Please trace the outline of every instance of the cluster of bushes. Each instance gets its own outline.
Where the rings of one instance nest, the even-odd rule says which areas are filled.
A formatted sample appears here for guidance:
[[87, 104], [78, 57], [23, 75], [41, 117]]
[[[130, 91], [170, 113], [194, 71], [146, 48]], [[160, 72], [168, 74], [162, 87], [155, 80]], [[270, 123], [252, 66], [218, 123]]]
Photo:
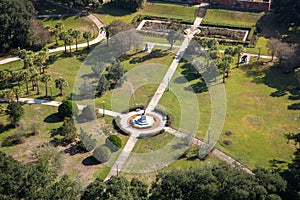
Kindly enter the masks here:
[[110, 135], [106, 140], [104, 145], [98, 147], [93, 151], [93, 155], [98, 161], [102, 163], [107, 162], [110, 158], [112, 152], [116, 152], [117, 151], [121, 148], [122, 148], [122, 142], [121, 138], [116, 135]]

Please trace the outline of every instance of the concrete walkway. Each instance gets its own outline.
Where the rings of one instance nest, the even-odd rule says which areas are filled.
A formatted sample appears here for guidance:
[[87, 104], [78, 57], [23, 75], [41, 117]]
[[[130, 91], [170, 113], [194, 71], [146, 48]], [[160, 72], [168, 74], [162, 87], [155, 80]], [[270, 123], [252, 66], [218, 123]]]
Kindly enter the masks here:
[[[211, 153], [213, 154], [221, 160], [225, 161], [225, 162], [234, 167], [238, 166], [239, 167], [247, 173], [252, 174], [253, 174], [251, 170], [241, 164], [241, 163], [234, 159], [230, 156], [226, 154], [215, 148], [214, 148]], [[169, 127], [167, 127], [165, 128], [166, 132], [167, 132], [177, 137], [183, 138], [190, 137], [185, 133], [181, 132]], [[201, 146], [205, 144], [204, 142], [194, 137], [191, 140], [192, 144], [199, 146]]]
[[[25, 98], [20, 98], [19, 101], [20, 102], [31, 104], [39, 104], [43, 105], [52, 106], [58, 107], [62, 102], [57, 101], [53, 101], [41, 99]], [[100, 114], [103, 114], [103, 111], [104, 111], [104, 114], [107, 115], [115, 117], [120, 115], [121, 113], [116, 112], [108, 110], [103, 110], [104, 109], [98, 108], [97, 109]], [[85, 107], [87, 106], [83, 105], [77, 105], [79, 110], [81, 110]]]
[[[163, 94], [171, 79], [180, 61], [183, 56], [185, 51], [195, 32], [195, 30], [191, 30], [190, 32], [185, 38], [170, 66], [163, 79], [154, 95], [146, 109], [146, 113], [149, 113], [154, 110]], [[133, 136], [137, 134], [132, 133], [132, 134], [129, 139], [115, 163], [112, 167], [109, 173], [104, 180], [108, 180], [111, 176], [116, 175], [117, 175], [118, 170], [121, 170], [128, 158], [130, 153], [132, 150], [135, 144], [137, 139]], [[198, 27], [203, 19], [197, 17], [194, 23], [194, 26]]]
[[112, 176], [117, 175], [120, 170], [122, 169], [128, 158], [136, 143], [138, 139], [136, 137], [130, 136], [126, 144], [122, 150], [119, 156], [112, 167], [110, 171], [107, 175], [105, 179], [105, 181], [109, 179]]

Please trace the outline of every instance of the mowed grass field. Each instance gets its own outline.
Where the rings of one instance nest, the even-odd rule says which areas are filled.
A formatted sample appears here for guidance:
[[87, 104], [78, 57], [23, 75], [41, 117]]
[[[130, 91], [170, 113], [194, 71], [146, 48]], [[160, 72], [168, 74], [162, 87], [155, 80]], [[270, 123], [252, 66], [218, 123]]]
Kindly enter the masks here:
[[[287, 144], [284, 134], [290, 132], [295, 132], [299, 131], [299, 110], [294, 110], [293, 106], [300, 102], [295, 89], [297, 83], [292, 74], [284, 74], [280, 68], [271, 65], [264, 67], [254, 58], [249, 65], [242, 66], [240, 69], [233, 69], [230, 77], [225, 85], [226, 93], [227, 113], [224, 126], [216, 147], [238, 160], [252, 169], [257, 166], [264, 167], [270, 167], [269, 161], [274, 159], [287, 162], [291, 161], [294, 148], [293, 144]], [[182, 73], [193, 87], [199, 101], [200, 118], [198, 132], [196, 133], [197, 137], [203, 139], [207, 132], [210, 121], [211, 109], [211, 104], [209, 92], [198, 91], [196, 87], [201, 85], [201, 81], [196, 78], [190, 78], [192, 75], [186, 71], [186, 63], [181, 63], [177, 70], [178, 72]], [[174, 127], [179, 128], [180, 112], [180, 106], [179, 101], [171, 91], [164, 94], [160, 102], [175, 119]], [[223, 140], [231, 141], [231, 145], [224, 145]], [[224, 135], [226, 131], [231, 131], [233, 135], [229, 136]], [[181, 86], [186, 88], [187, 84]], [[182, 84], [176, 83], [172, 82], [172, 84]]]
[[135, 13], [131, 13], [122, 9], [114, 8], [113, 7], [108, 5], [108, 4], [103, 6], [100, 10], [96, 11], [96, 15], [100, 21], [101, 21], [105, 24], [109, 24], [111, 21], [116, 20], [121, 20], [127, 23], [130, 23], [136, 16], [141, 15], [147, 16], [167, 18], [174, 19], [179, 19], [188, 22], [193, 22], [196, 16], [198, 11], [197, 7], [184, 6], [172, 4], [154, 3], [146, 3], [146, 4], [143, 9], [141, 9]]
[[249, 12], [243, 11], [227, 10], [215, 8], [208, 8], [205, 16], [203, 20], [204, 25], [205, 24], [216, 25], [228, 26], [237, 27], [251, 27], [255, 26], [257, 22], [264, 14], [264, 12]]

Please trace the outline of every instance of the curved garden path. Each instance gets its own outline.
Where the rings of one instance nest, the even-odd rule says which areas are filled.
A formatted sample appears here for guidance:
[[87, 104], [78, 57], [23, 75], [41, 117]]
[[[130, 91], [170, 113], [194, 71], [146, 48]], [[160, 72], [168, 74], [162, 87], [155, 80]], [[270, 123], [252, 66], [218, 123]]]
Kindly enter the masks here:
[[[94, 15], [90, 14], [87, 17], [95, 24], [98, 29], [98, 36], [93, 40], [89, 42], [89, 45], [93, 45], [98, 43], [105, 38], [105, 33], [101, 31], [101, 29], [103, 26], [103, 25], [100, 20], [97, 19]], [[17, 56], [15, 57], [13, 57], [2, 60], [0, 60], [0, 65], [6, 64], [12, 62], [19, 60], [21, 59]], [[64, 46], [53, 49], [49, 49], [49, 53], [59, 52], [60, 51], [64, 51], [65, 49], [65, 47]], [[78, 44], [78, 48], [81, 48], [89, 46], [87, 42], [85, 43]], [[52, 16], [57, 17], [57, 14], [53, 15], [41, 15], [44, 17], [50, 17]], [[76, 48], [76, 45], [72, 45], [71, 48], [74, 49]], [[65, 14], [60, 14], [63, 15]]]

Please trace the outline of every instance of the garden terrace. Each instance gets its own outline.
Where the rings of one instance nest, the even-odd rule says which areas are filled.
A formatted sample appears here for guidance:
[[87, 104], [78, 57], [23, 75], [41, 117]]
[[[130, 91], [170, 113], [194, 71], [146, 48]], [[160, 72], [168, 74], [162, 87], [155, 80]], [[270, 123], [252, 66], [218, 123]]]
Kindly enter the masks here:
[[208, 37], [210, 37], [218, 39], [226, 40], [245, 41], [246, 41], [247, 37], [249, 33], [249, 30], [245, 29], [244, 30], [240, 29], [228, 28], [219, 27], [201, 26], [200, 28], [201, 32], [195, 36]]

